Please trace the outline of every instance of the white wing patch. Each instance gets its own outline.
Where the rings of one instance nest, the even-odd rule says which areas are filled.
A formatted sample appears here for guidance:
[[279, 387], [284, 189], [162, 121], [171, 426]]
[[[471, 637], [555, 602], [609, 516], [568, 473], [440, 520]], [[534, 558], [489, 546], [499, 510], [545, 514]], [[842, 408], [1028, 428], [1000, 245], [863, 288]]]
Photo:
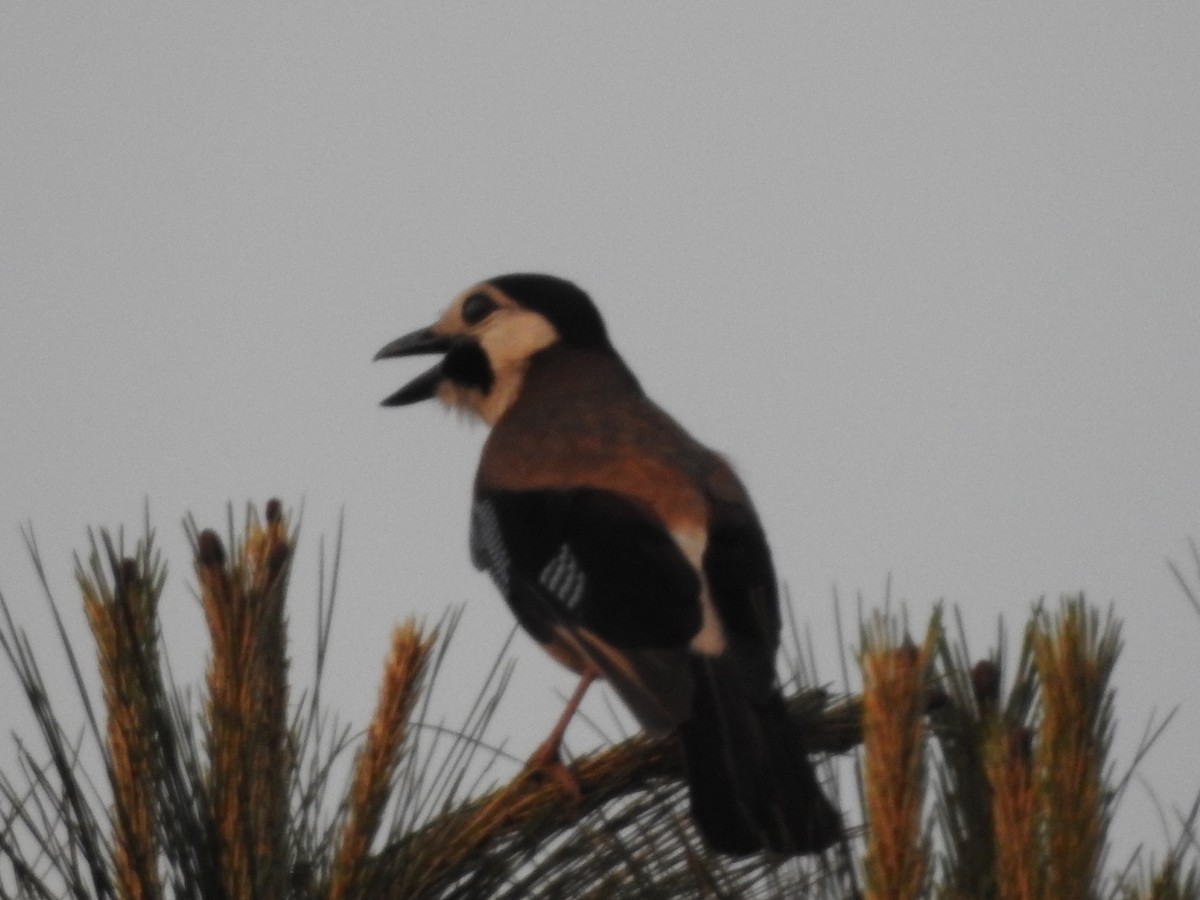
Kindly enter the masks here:
[[473, 563], [479, 568], [487, 570], [501, 593], [507, 597], [510, 584], [510, 559], [503, 539], [494, 505], [490, 500], [476, 500], [472, 508], [470, 542]]
[[586, 576], [577, 558], [565, 542], [554, 557], [545, 566], [539, 575], [539, 583], [570, 610], [575, 610], [582, 600], [586, 587]]

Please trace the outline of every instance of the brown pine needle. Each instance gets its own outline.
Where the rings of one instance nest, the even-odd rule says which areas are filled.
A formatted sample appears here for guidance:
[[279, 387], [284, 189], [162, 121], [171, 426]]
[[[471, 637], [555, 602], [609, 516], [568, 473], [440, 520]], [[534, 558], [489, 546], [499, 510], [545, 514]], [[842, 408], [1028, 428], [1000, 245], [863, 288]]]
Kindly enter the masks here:
[[80, 570], [77, 574], [90, 627], [96, 641], [107, 715], [107, 743], [114, 800], [114, 859], [116, 890], [121, 900], [153, 900], [163, 895], [157, 865], [158, 847], [154, 818], [154, 766], [150, 704], [143, 675], [153, 663], [145, 658], [156, 648], [154, 591], [145, 581], [135, 560], [124, 559], [114, 572], [115, 586], [111, 589], [102, 576], [98, 558], [93, 558], [91, 575]]
[[221, 880], [229, 896], [285, 897], [291, 860], [288, 836], [288, 794], [291, 763], [287, 732], [288, 672], [284, 602], [291, 546], [277, 501], [267, 504], [267, 526], [252, 524], [238, 552], [229, 560], [217, 534], [205, 530], [196, 537], [196, 572], [213, 646], [208, 673], [209, 800], [216, 827]]
[[371, 844], [377, 833], [399, 764], [410, 717], [418, 699], [422, 677], [437, 638], [436, 630], [425, 638], [414, 620], [410, 619], [394, 630], [391, 650], [377, 704], [368, 732], [365, 745], [357, 754], [354, 778], [349, 799], [348, 817], [341, 834], [333, 866], [329, 896], [334, 900], [361, 895], [355, 887]]
[[985, 768], [992, 791], [992, 805], [995, 840], [996, 876], [995, 882], [999, 900], [1037, 900], [1041, 895], [1041, 858], [1039, 852], [1037, 794], [1032, 761], [1032, 733], [1024, 727], [1006, 728], [997, 723], [986, 738], [985, 755]]
[[935, 640], [935, 624], [920, 649], [910, 644], [898, 646], [885, 622], [877, 619], [873, 633], [867, 635], [861, 663], [864, 677], [863, 724], [866, 809], [868, 827], [865, 866], [868, 898], [900, 900], [922, 896], [927, 862], [921, 815], [925, 788], [924, 755], [925, 741], [926, 679]]
[[1040, 682], [1042, 711], [1036, 752], [1042, 816], [1045, 826], [1047, 869], [1046, 896], [1058, 898], [1081, 898], [1093, 895], [1104, 853], [1111, 793], [1103, 780], [1112, 734], [1112, 692], [1108, 685], [1120, 644], [1119, 630], [1111, 616], [1102, 631], [1097, 611], [1087, 608], [1081, 597], [1064, 601], [1059, 615], [1051, 622], [1041, 616], [1033, 625], [1033, 654]]

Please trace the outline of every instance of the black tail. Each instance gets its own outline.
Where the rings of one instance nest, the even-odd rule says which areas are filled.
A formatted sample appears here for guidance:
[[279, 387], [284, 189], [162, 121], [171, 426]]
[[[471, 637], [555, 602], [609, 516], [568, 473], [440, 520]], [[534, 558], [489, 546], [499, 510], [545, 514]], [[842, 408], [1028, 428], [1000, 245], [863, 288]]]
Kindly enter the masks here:
[[752, 703], [719, 659], [697, 659], [694, 664], [695, 690], [692, 718], [681, 726], [680, 732], [690, 789], [692, 814], [701, 833], [714, 850], [731, 854], [746, 854], [766, 849], [788, 855], [821, 852], [842, 836], [841, 816], [825, 796], [777, 691], [763, 704]]

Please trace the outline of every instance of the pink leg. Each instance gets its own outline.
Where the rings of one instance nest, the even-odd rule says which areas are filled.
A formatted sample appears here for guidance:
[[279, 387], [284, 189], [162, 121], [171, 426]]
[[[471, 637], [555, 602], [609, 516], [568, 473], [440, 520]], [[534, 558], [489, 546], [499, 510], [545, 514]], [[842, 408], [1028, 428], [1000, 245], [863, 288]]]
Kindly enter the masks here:
[[568, 767], [562, 762], [560, 754], [561, 744], [568, 726], [588, 690], [598, 673], [590, 668], [583, 673], [577, 686], [558, 721], [548, 736], [530, 757], [526, 765], [526, 771], [537, 771], [559, 784], [577, 802], [582, 799], [582, 794], [578, 781]]

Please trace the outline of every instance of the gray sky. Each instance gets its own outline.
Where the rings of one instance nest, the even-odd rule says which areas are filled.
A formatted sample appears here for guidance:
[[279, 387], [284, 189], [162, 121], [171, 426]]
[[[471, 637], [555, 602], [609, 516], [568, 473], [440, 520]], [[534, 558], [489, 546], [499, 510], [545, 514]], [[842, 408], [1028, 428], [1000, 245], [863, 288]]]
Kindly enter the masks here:
[[[470, 569], [465, 540], [470, 479], [483, 434], [431, 406], [386, 412], [375, 404], [420, 368], [369, 360], [386, 340], [430, 322], [455, 293], [490, 274], [533, 269], [571, 277], [594, 295], [617, 345], [653, 396], [703, 439], [732, 457], [754, 494], [801, 620], [811, 625], [821, 674], [838, 678], [830, 589], [878, 603], [887, 579], [920, 621], [939, 597], [961, 605], [977, 657], [993, 642], [998, 615], [1022, 624], [1034, 599], [1082, 589], [1125, 619], [1126, 652], [1118, 672], [1119, 749], [1127, 758], [1152, 709], [1183, 708], [1142, 772], [1166, 803], [1186, 806], [1199, 788], [1200, 699], [1194, 690], [1200, 626], [1165, 567], [1200, 530], [1200, 5], [1154, 5], [598, 4], [143, 5], [114, 9], [9, 2], [0, 11], [0, 587], [52, 661], [58, 658], [17, 527], [32, 520], [58, 595], [83, 634], [69, 560], [92, 524], [140, 529], [146, 499], [173, 568], [162, 615], [178, 671], [200, 675], [203, 645], [180, 518], [224, 528], [226, 504], [277, 496], [305, 513], [292, 616], [298, 674], [307, 673], [318, 539], [347, 514], [342, 592], [330, 667], [337, 707], [359, 724], [367, 719], [393, 622], [470, 601], [439, 705], [454, 720], [512, 622], [487, 580]], [[519, 669], [497, 732], [521, 755], [543, 738], [572, 680], [522, 638]], [[1118, 818], [1119, 847], [1165, 846], [1147, 789], [1136, 784]], [[571, 744], [584, 751], [595, 739], [580, 726]], [[607, 720], [600, 691], [588, 707]]]

